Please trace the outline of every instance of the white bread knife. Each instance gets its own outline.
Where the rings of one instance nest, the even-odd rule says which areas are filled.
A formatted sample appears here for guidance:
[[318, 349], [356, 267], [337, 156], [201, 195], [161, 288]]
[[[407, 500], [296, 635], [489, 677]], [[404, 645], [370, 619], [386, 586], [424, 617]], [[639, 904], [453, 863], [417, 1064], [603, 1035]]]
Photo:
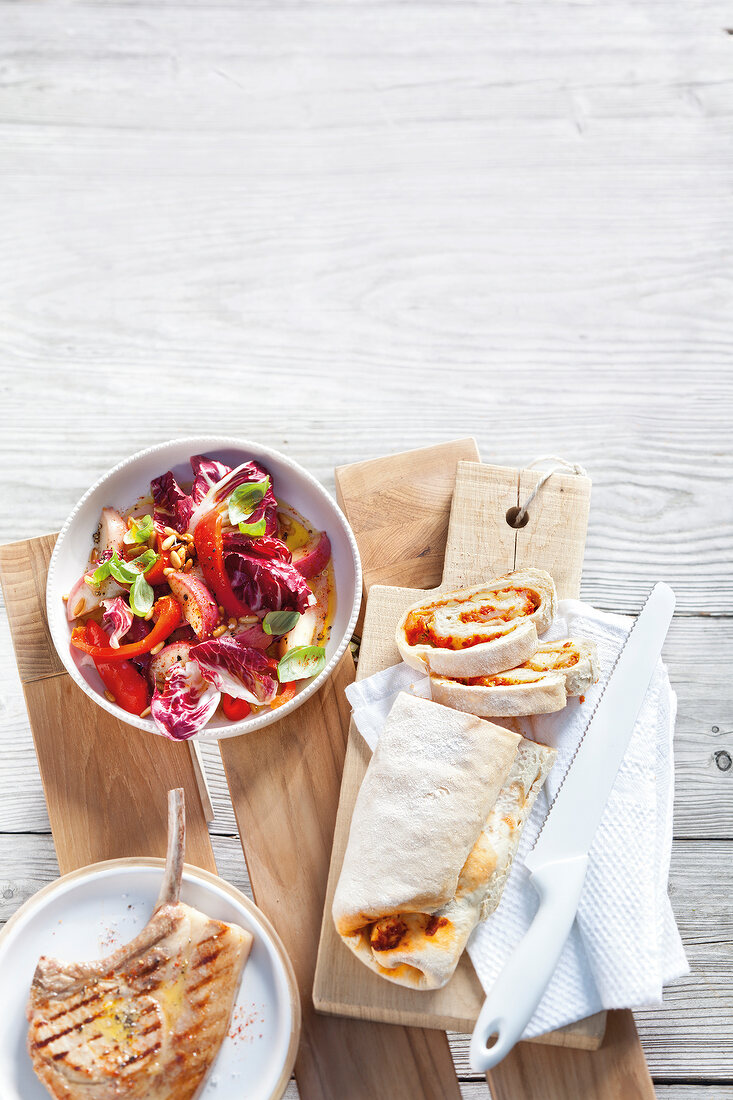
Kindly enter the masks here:
[[[585, 877], [588, 854], [658, 660], [674, 612], [675, 598], [671, 587], [659, 582], [653, 589], [624, 644], [535, 843], [525, 862], [540, 901], [532, 924], [498, 976], [483, 1005], [470, 1044], [470, 1067], [483, 1073], [501, 1061], [520, 1038], [532, 1016], [553, 973], [574, 920]], [[497, 1040], [489, 1047], [489, 1039], [495, 1035]]]

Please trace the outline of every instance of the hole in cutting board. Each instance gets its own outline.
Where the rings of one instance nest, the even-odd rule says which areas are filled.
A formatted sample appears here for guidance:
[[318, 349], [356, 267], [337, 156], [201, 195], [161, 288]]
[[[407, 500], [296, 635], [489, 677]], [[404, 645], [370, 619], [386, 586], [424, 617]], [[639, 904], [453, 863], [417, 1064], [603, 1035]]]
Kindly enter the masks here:
[[526, 526], [529, 521], [529, 514], [527, 511], [518, 523], [517, 518], [521, 510], [518, 506], [513, 506], [508, 509], [506, 513], [506, 520], [509, 526], [516, 529], [520, 529]]

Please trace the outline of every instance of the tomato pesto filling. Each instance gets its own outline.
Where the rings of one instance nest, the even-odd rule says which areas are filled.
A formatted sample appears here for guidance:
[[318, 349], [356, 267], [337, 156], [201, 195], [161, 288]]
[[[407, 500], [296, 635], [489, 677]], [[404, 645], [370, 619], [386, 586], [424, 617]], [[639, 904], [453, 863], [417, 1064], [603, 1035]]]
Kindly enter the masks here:
[[[408, 931], [407, 922], [397, 913], [393, 917], [384, 918], [370, 926], [369, 941], [372, 949], [379, 952], [393, 950], [400, 945]], [[439, 929], [445, 926], [449, 923], [447, 918], [434, 915], [420, 914], [419, 919], [424, 922], [422, 933], [429, 938], [434, 937]], [[410, 914], [414, 921], [415, 915]]]
[[446, 636], [444, 626], [442, 631], [437, 628], [435, 620], [436, 613], [446, 608], [460, 608], [461, 602], [470, 605], [454, 614], [456, 624], [473, 624], [490, 627], [492, 623], [497, 624], [531, 616], [538, 610], [541, 601], [539, 595], [531, 589], [506, 587], [486, 594], [478, 602], [476, 597], [464, 601], [452, 600], [434, 604], [429, 607], [416, 609], [408, 614], [405, 624], [405, 637], [410, 646], [426, 645], [436, 648], [463, 649], [495, 640], [504, 634], [505, 630], [484, 630], [458, 636]]

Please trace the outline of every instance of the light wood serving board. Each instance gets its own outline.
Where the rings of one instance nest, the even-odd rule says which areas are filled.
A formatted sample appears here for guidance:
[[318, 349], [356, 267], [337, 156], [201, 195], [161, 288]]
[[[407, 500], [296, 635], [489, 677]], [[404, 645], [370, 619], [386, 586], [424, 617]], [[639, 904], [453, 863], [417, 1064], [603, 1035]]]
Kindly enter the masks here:
[[[460, 1100], [460, 1091], [446, 1036], [443, 1031], [318, 1014], [313, 1006], [312, 993], [317, 951], [350, 717], [343, 689], [354, 677], [353, 662], [349, 653], [320, 693], [274, 726], [219, 743], [255, 899], [277, 929], [292, 960], [301, 994], [303, 1025], [295, 1072], [302, 1100], [375, 1100]], [[425, 560], [439, 579], [457, 463], [460, 458], [478, 457], [474, 441], [464, 440], [421, 451], [419, 462], [409, 469], [414, 482], [426, 485], [428, 492], [419, 518], [422, 545], [412, 544], [417, 562]], [[366, 578], [377, 560], [384, 571], [384, 560], [394, 555], [401, 580], [416, 580], [392, 544], [400, 529], [386, 530], [385, 523], [399, 514], [396, 507], [384, 514], [382, 494], [386, 492], [397, 502], [410, 497], [412, 484], [403, 480], [399, 461], [390, 458], [378, 461], [379, 474], [360, 481], [357, 467], [352, 467], [355, 490], [361, 509], [356, 527]], [[381, 538], [365, 553], [364, 536], [381, 528]]]
[[81, 691], [64, 670], [51, 640], [45, 613], [46, 575], [56, 535], [0, 546], [0, 574], [16, 656], [26, 702], [59, 865], [62, 874], [94, 862], [126, 856], [165, 856], [167, 840], [167, 791], [180, 786], [185, 789], [187, 828], [186, 861], [216, 873], [196, 771], [189, 745], [154, 736], [127, 725], [105, 712]]
[[[460, 461], [449, 527], [441, 588], [451, 588], [526, 565], [547, 569], [555, 579], [560, 597], [578, 597], [590, 498], [589, 479], [555, 474], [534, 501], [527, 526], [517, 531], [506, 522], [506, 512], [528, 496], [541, 476], [536, 472], [486, 466]], [[467, 955], [447, 988], [429, 993], [412, 991], [386, 983], [360, 964], [337, 937], [330, 916], [333, 894], [343, 858], [354, 801], [368, 763], [369, 749], [351, 724], [314, 988], [314, 1002], [320, 1011], [471, 1031], [484, 997]], [[518, 1096], [517, 1080], [524, 1080], [524, 1096], [561, 1097], [654, 1097], [653, 1089], [631, 1013], [615, 1013], [612, 1042], [595, 1055], [581, 1054], [579, 1050], [550, 1051], [545, 1045], [523, 1043], [490, 1075], [492, 1089], [497, 1098]], [[393, 639], [395, 625], [405, 608], [421, 596], [415, 589], [395, 589], [375, 585], [370, 591], [360, 657], [359, 679], [400, 660]], [[543, 1043], [595, 1051], [602, 1041], [606, 1014], [601, 1013], [540, 1038]], [[402, 485], [402, 496], [414, 502], [414, 487], [410, 484], [409, 469], [420, 468], [420, 451], [379, 461], [374, 490], [385, 480], [385, 464], [392, 462], [392, 482]], [[360, 463], [356, 479], [350, 467], [337, 470], [339, 498], [351, 521], [349, 490], [354, 484], [362, 492], [369, 479], [368, 463]], [[382, 497], [381, 538], [395, 536], [404, 544], [410, 527], [393, 514], [390, 520]], [[618, 1078], [611, 1070], [622, 1055], [623, 1081], [639, 1083], [623, 1094], [612, 1085]], [[406, 461], [403, 478], [396, 467], [403, 457]], [[419, 565], [420, 551], [413, 548], [412, 562]], [[365, 565], [365, 587], [371, 581], [367, 561]], [[408, 580], [416, 582], [414, 567]]]

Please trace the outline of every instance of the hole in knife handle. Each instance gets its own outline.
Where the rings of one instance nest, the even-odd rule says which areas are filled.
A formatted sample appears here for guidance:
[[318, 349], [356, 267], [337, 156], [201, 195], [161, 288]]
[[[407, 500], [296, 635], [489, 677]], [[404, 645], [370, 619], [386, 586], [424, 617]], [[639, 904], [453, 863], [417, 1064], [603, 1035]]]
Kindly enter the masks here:
[[506, 521], [511, 528], [520, 529], [526, 526], [529, 521], [529, 513], [525, 512], [520, 521], [516, 522], [521, 510], [518, 506], [513, 506], [508, 509], [506, 513]]

